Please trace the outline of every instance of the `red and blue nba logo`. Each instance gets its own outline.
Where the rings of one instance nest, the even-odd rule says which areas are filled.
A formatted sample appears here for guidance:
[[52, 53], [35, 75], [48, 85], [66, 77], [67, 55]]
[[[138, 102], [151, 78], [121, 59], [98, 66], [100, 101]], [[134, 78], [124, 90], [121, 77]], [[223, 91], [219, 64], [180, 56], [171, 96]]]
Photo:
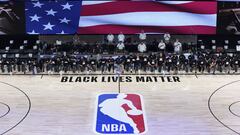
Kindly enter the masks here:
[[146, 126], [145, 113], [143, 105], [143, 101], [140, 95], [136, 94], [125, 94], [122, 93], [118, 94], [104, 94], [98, 95], [96, 114], [96, 123], [94, 129], [97, 133], [102, 134], [141, 134], [145, 133], [147, 128]]

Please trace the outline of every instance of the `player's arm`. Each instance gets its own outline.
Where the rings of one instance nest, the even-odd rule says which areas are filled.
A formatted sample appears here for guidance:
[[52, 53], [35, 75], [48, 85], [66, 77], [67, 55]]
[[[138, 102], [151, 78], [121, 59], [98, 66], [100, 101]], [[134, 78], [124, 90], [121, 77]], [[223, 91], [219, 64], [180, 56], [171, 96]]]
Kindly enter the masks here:
[[137, 110], [137, 109], [133, 104], [132, 102], [128, 101], [126, 103], [129, 107], [130, 108], [133, 110]]

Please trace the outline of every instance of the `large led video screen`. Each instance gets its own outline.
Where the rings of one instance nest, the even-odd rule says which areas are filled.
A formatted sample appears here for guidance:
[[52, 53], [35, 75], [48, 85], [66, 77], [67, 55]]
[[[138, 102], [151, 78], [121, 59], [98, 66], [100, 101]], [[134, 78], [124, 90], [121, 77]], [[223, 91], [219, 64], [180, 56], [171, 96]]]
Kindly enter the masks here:
[[25, 32], [25, 23], [24, 6], [24, 2], [18, 1], [0, 1], [0, 35], [18, 34], [24, 34]]
[[234, 1], [229, 2], [225, 1], [226, 2], [219, 2], [218, 5], [219, 10], [218, 15], [218, 26], [217, 33], [220, 34], [238, 35], [240, 35], [240, 3], [238, 2], [232, 2]]
[[[74, 0], [58, 1], [53, 0], [43, 1], [31, 1], [22, 1], [21, 4], [14, 4], [9, 7], [4, 7], [0, 8], [0, 20], [5, 19], [13, 24], [7, 27], [0, 23], [0, 27], [13, 29], [7, 32], [1, 34], [16, 34], [20, 33], [35, 34], [42, 34], [46, 35], [51, 34], [106, 34], [110, 33], [115, 34], [121, 33], [128, 34], [134, 34], [139, 33], [143, 30], [147, 33], [158, 34], [162, 33], [179, 34], [216, 34], [217, 24], [217, 1], [151, 1], [147, 0], [135, 1], [97, 1], [99, 0], [91, 1]], [[14, 1], [11, 0], [0, 2], [0, 6], [7, 3], [14, 3]], [[10, 22], [13, 20], [12, 17], [14, 18], [14, 22]]]
[[81, 15], [79, 23], [78, 34], [103, 34], [112, 33], [116, 34], [122, 32], [126, 34], [132, 34], [139, 33], [143, 30], [148, 33], [160, 33], [183, 34], [216, 34], [217, 2], [189, 1], [113, 1], [83, 1], [82, 6]]

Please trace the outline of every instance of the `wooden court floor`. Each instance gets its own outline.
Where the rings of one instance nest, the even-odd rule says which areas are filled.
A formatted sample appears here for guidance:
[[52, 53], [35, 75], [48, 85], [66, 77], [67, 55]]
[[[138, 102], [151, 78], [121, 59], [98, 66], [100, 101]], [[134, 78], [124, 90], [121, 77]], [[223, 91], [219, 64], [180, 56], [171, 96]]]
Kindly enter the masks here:
[[[134, 93], [141, 94], [143, 98], [146, 114], [147, 124], [148, 130], [146, 135], [235, 135], [240, 134], [240, 76], [235, 75], [214, 76], [206, 75], [204, 76], [178, 76], [181, 81], [174, 81], [172, 77], [169, 78], [156, 76], [158, 81], [151, 80], [147, 82], [142, 81], [138, 82], [134, 79], [137, 76], [122, 76], [123, 82], [120, 83], [121, 87], [121, 93]], [[0, 76], [0, 134], [13, 135], [94, 135], [93, 129], [94, 125], [95, 110], [96, 106], [95, 102], [98, 94], [103, 93], [118, 93], [118, 83], [111, 80], [111, 76], [104, 77], [110, 77], [110, 81], [103, 81], [101, 76], [96, 76], [100, 81], [96, 82], [61, 82], [61, 76]], [[127, 77], [133, 78], [129, 83]], [[73, 81], [77, 78], [74, 75]], [[162, 79], [165, 79], [164, 83]]]

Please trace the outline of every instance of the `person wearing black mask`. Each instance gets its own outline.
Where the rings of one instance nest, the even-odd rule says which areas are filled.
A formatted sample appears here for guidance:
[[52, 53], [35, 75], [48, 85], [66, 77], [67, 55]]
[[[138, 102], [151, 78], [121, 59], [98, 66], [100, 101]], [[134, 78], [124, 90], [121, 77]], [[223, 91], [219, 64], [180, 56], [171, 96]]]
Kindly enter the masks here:
[[217, 58], [216, 65], [217, 63], [217, 69], [221, 74], [222, 72], [222, 68], [223, 70], [222, 65], [223, 67], [223, 61], [221, 53]]
[[239, 64], [239, 56], [235, 54], [232, 61], [233, 69], [234, 69], [234, 73], [237, 73], [238, 72]]
[[159, 57], [158, 58], [158, 72], [161, 73], [164, 69], [164, 67], [165, 57], [163, 53], [160, 53]]
[[167, 57], [166, 60], [166, 68], [168, 73], [170, 73], [170, 72], [172, 68], [173, 63], [172, 60], [172, 56], [171, 55]]
[[107, 66], [107, 60], [105, 58], [101, 58], [99, 64], [99, 66], [101, 70], [101, 74], [105, 73]]
[[109, 74], [111, 71], [114, 73], [114, 64], [115, 60], [111, 57], [110, 57], [107, 62], [108, 70]]
[[197, 73], [197, 61], [194, 56], [193, 54], [192, 54], [188, 56], [190, 68], [190, 72], [191, 72], [195, 71], [193, 72]]

